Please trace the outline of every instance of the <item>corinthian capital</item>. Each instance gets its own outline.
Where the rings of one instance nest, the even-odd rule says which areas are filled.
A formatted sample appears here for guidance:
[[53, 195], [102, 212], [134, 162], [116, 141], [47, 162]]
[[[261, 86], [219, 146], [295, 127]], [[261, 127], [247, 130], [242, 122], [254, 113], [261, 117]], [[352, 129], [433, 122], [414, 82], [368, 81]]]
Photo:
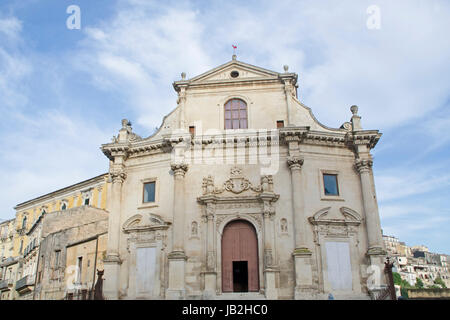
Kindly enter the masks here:
[[110, 172], [110, 176], [113, 183], [123, 183], [127, 176], [127, 174], [122, 170], [115, 170]]
[[188, 165], [184, 163], [172, 163], [171, 166], [171, 168], [175, 175], [180, 175], [184, 176], [188, 169]]
[[292, 170], [297, 169], [301, 169], [302, 165], [303, 165], [304, 159], [299, 157], [293, 156], [289, 156], [291, 157], [287, 157], [287, 163], [290, 169]]
[[361, 173], [366, 172], [370, 172], [373, 162], [372, 160], [362, 159], [358, 159], [360, 160], [356, 160], [355, 165], [356, 170], [361, 174]]

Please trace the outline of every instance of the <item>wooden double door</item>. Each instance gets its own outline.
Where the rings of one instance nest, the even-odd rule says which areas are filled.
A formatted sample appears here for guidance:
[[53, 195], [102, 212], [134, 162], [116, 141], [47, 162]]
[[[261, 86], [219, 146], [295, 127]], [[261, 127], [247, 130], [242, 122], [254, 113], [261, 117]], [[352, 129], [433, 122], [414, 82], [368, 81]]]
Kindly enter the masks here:
[[226, 225], [223, 232], [222, 241], [222, 292], [259, 292], [258, 247], [257, 234], [252, 224], [244, 220], [234, 220]]

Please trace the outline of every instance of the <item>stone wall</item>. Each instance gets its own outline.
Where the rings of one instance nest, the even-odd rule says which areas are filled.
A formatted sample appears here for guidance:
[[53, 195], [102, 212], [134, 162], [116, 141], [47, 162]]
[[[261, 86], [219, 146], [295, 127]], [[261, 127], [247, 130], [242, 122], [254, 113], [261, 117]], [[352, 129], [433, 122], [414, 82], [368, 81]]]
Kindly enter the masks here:
[[[108, 214], [106, 211], [88, 206], [83, 207], [75, 208], [48, 214], [45, 220], [43, 228], [43, 236], [45, 236], [41, 243], [40, 254], [40, 258], [37, 272], [38, 282], [37, 280], [35, 300], [59, 300], [64, 298], [67, 290], [66, 277], [66, 271], [67, 247], [96, 237], [107, 232], [108, 228]], [[91, 263], [89, 268], [93, 268], [95, 263]], [[59, 251], [59, 257], [57, 257], [57, 251]], [[103, 248], [106, 245], [102, 244]]]
[[441, 299], [450, 300], [450, 289], [442, 289], [429, 288], [425, 289], [408, 289], [408, 295], [409, 299]]

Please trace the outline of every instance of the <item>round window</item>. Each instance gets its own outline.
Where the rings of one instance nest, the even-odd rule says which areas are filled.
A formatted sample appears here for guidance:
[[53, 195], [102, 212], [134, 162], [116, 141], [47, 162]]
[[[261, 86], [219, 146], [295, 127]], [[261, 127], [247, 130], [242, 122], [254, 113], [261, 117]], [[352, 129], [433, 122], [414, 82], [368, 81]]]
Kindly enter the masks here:
[[232, 71], [230, 74], [231, 77], [234, 78], [238, 77], [239, 76], [239, 72], [237, 71]]

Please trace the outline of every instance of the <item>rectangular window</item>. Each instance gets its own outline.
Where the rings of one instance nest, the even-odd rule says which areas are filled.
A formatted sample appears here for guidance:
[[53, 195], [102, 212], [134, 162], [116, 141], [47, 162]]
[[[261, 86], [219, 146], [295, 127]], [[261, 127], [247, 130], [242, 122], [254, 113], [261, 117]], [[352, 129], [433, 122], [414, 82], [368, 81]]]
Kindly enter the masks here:
[[144, 188], [143, 201], [144, 203], [151, 202], [155, 202], [155, 186], [156, 182], [153, 181], [153, 182], [144, 183]]
[[277, 128], [283, 128], [284, 126], [284, 121], [282, 120], [278, 120], [277, 123]]
[[89, 205], [90, 199], [91, 198], [85, 198], [84, 203], [84, 205]]
[[323, 174], [324, 189], [325, 195], [339, 195], [338, 185], [337, 180], [337, 175], [335, 174]]
[[82, 257], [78, 257], [78, 264], [77, 262], [78, 270], [78, 276], [77, 283], [81, 283], [82, 275], [82, 259], [83, 259]]
[[55, 267], [59, 267], [60, 261], [60, 252], [61, 252], [60, 250], [56, 250], [55, 253]]

